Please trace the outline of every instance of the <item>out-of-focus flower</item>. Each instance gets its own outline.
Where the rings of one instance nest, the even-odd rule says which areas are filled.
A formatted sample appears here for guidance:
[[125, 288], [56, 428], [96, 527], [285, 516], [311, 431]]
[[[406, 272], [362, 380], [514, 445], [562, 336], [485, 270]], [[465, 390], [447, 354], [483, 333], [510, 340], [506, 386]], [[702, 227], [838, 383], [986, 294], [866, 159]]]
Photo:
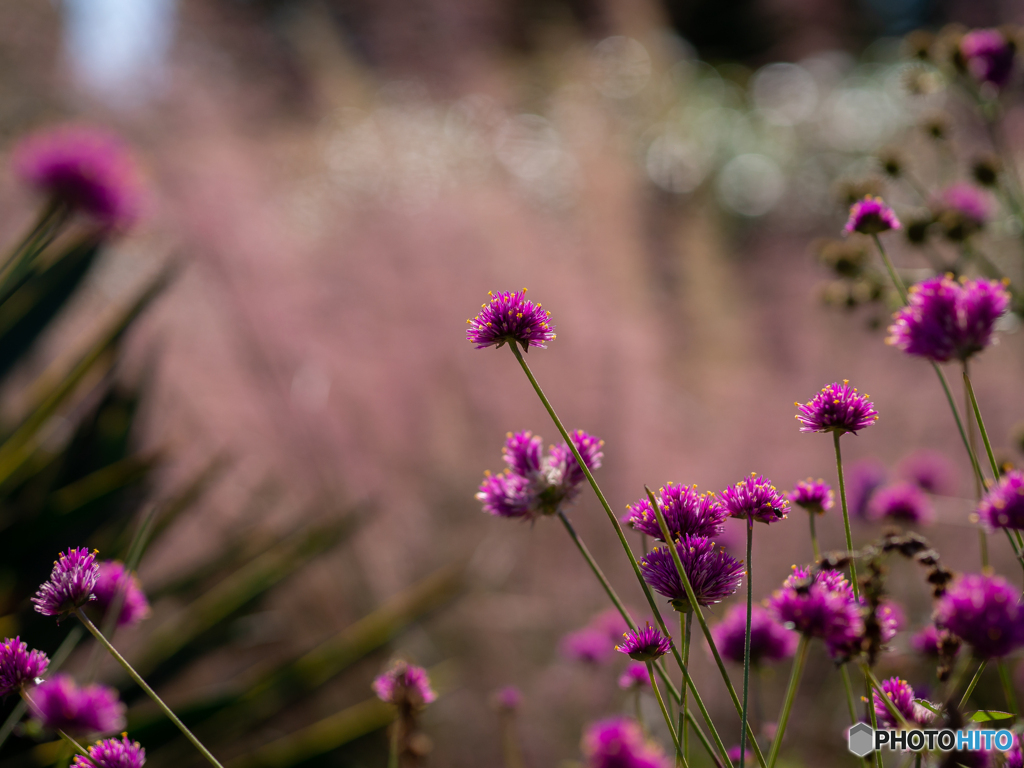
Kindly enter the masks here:
[[492, 698], [495, 707], [500, 711], [511, 713], [516, 711], [521, 707], [523, 700], [523, 696], [520, 690], [516, 686], [510, 685], [502, 688], [495, 692]]
[[69, 675], [59, 674], [31, 689], [27, 694], [30, 708], [37, 719], [49, 730], [60, 730], [73, 734], [108, 733], [123, 730], [125, 723], [125, 707], [119, 700], [115, 690], [101, 685], [94, 684], [79, 688]]
[[972, 185], [961, 182], [946, 187], [934, 202], [935, 220], [939, 222], [948, 238], [956, 242], [961, 242], [984, 227], [991, 215], [991, 202], [986, 192]]
[[923, 490], [933, 494], [950, 495], [956, 493], [958, 486], [958, 474], [955, 465], [942, 453], [926, 449], [918, 451], [903, 459], [897, 467], [897, 472], [902, 478], [915, 484]]
[[[780, 661], [790, 657], [794, 654], [798, 640], [797, 634], [781, 625], [768, 610], [754, 604], [751, 615], [750, 664], [756, 667], [765, 662]], [[712, 635], [721, 655], [737, 664], [744, 664], [746, 613], [744, 606], [735, 605], [730, 608], [721, 622], [712, 628]]]
[[887, 472], [884, 464], [875, 458], [868, 457], [851, 463], [846, 472], [846, 485], [848, 508], [851, 516], [862, 519], [867, 516], [870, 500], [877, 489], [884, 484]]
[[954, 656], [958, 653], [960, 642], [949, 630], [936, 628], [935, 624], [929, 624], [911, 637], [911, 646], [917, 653], [928, 657], [937, 658], [942, 654], [942, 646], [946, 645], [952, 652], [947, 655]]
[[[698, 603], [704, 607], [718, 603], [735, 592], [740, 585], [744, 571], [743, 564], [729, 555], [707, 537], [683, 536], [674, 545]], [[653, 550], [640, 560], [639, 564], [645, 581], [658, 592], [669, 599], [677, 611], [693, 610], [667, 544]]]
[[801, 424], [801, 432], [835, 432], [842, 434], [849, 432], [856, 434], [859, 430], [871, 425], [878, 419], [878, 413], [874, 409], [867, 395], [860, 395], [857, 389], [849, 386], [848, 379], [841, 383], [835, 382], [825, 387], [805, 404], [795, 403], [799, 411], [796, 417]]
[[519, 292], [507, 292], [489, 293], [490, 299], [483, 307], [476, 317], [468, 320], [467, 339], [481, 349], [490, 346], [502, 347], [506, 343], [519, 343], [525, 353], [530, 346], [546, 348], [545, 342], [556, 339], [553, 328], [548, 319], [550, 315], [542, 306], [525, 299], [526, 288]]
[[1005, 312], [1011, 298], [1002, 283], [982, 278], [959, 282], [947, 275], [932, 278], [909, 288], [909, 304], [896, 312], [886, 342], [909, 354], [928, 358], [936, 362], [946, 362], [953, 359], [965, 360], [991, 344], [996, 321]]
[[997, 186], [999, 176], [1002, 171], [1002, 165], [999, 157], [993, 153], [985, 153], [975, 158], [972, 163], [971, 174], [975, 182], [984, 187], [993, 188]]
[[619, 687], [624, 690], [638, 690], [650, 686], [650, 682], [649, 675], [646, 664], [642, 662], [631, 662], [623, 672], [618, 681]]
[[780, 622], [804, 635], [823, 639], [829, 647], [830, 651], [848, 648], [862, 636], [864, 627], [860, 610], [853, 597], [852, 589], [844, 576], [840, 572], [827, 570], [812, 576], [806, 569], [793, 566], [793, 572], [784, 582], [781, 589], [775, 591], [768, 602], [769, 607]]
[[43, 583], [31, 601], [35, 606], [35, 610], [43, 615], [56, 616], [71, 612], [95, 598], [93, 593], [99, 574], [99, 567], [95, 560], [95, 553], [90, 552], [85, 548], [69, 548], [66, 553], [60, 553], [58, 560], [54, 564], [49, 580]]
[[610, 639], [613, 644], [619, 640], [628, 628], [626, 621], [618, 610], [614, 608], [609, 608], [599, 613], [592, 617], [587, 626], [592, 629], [602, 632]]
[[390, 669], [376, 678], [372, 685], [373, 691], [381, 701], [403, 707], [420, 708], [436, 700], [437, 696], [431, 687], [428, 675], [425, 669], [400, 660], [395, 662]]
[[0, 645], [0, 698], [20, 690], [25, 683], [32, 683], [44, 674], [49, 664], [49, 660], [46, 654], [41, 651], [34, 649], [30, 651], [26, 643], [22, 642], [19, 637], [5, 639]]
[[[657, 499], [672, 538], [687, 535], [714, 537], [723, 532], [726, 511], [721, 502], [713, 493], [698, 494], [695, 486], [680, 486], [669, 483], [659, 489]], [[634, 528], [658, 540], [665, 541], [649, 498], [644, 497], [629, 507], [628, 523]]]
[[[585, 476], [568, 445], [552, 446], [546, 457], [541, 455], [541, 438], [527, 431], [514, 434], [509, 432], [503, 452], [503, 458], [509, 466], [504, 472], [496, 475], [487, 472], [476, 496], [488, 514], [501, 517], [533, 519], [539, 515], [554, 515], [563, 504], [571, 503], [577, 496]], [[594, 470], [601, 466], [603, 441], [579, 429], [570, 434], [570, 438], [589, 469]]]
[[967, 72], [979, 82], [988, 83], [998, 88], [1005, 86], [1012, 76], [1016, 45], [997, 29], [979, 29], [968, 32], [961, 38], [958, 48], [959, 55]]
[[821, 479], [814, 481], [811, 477], [804, 481], [798, 481], [794, 489], [787, 494], [788, 500], [814, 514], [822, 514], [832, 508], [834, 504], [834, 494], [830, 486]]
[[87, 748], [88, 756], [76, 755], [73, 762], [74, 768], [142, 768], [145, 762], [145, 749], [137, 742], [129, 741], [127, 734], [122, 734], [121, 739], [109, 739], [101, 741]]
[[869, 518], [876, 520], [893, 520], [926, 524], [932, 522], [934, 513], [931, 503], [923, 491], [917, 486], [908, 482], [897, 482], [879, 489], [872, 497], [869, 507]]
[[573, 660], [594, 664], [601, 664], [611, 656], [614, 646], [614, 640], [610, 640], [607, 634], [600, 630], [589, 627], [568, 633], [562, 638], [561, 645], [562, 654]]
[[789, 510], [789, 501], [763, 476], [752, 472], [750, 477], [741, 480], [723, 491], [722, 502], [728, 515], [733, 518], [748, 519], [769, 524], [786, 518]]
[[868, 195], [851, 206], [849, 218], [844, 228], [846, 233], [857, 232], [870, 235], [876, 234], [895, 229], [900, 229], [901, 225], [892, 208], [885, 204], [881, 198]]
[[[910, 723], [922, 725], [929, 723], [934, 715], [927, 708], [915, 702], [914, 690], [906, 681], [894, 676], [881, 682], [881, 688], [904, 719]], [[873, 691], [873, 700], [874, 708], [879, 727], [888, 728], [898, 727], [900, 724], [887, 707], [878, 691]]]
[[142, 194], [136, 168], [124, 144], [116, 136], [98, 129], [75, 126], [65, 126], [36, 133], [21, 141], [14, 150], [12, 160], [15, 173], [24, 181], [48, 197], [52, 204], [60, 204], [90, 216], [106, 228], [119, 229], [129, 226], [138, 216]]
[[964, 640], [971, 648], [976, 657], [985, 659], [1005, 656], [1012, 652], [1024, 642], [1024, 614], [1019, 603], [1019, 591], [1010, 586], [1003, 577], [978, 574], [965, 574], [955, 579], [937, 605], [934, 619], [937, 627], [946, 628]]
[[104, 615], [117, 599], [122, 600], [120, 613], [118, 617], [118, 626], [126, 626], [134, 624], [148, 617], [150, 613], [150, 606], [136, 574], [126, 570], [123, 563], [115, 561], [106, 561], [99, 564], [99, 574], [94, 589], [95, 601], [91, 604]]
[[656, 628], [647, 623], [644, 628], [629, 630], [623, 635], [623, 641], [614, 648], [620, 652], [629, 655], [632, 660], [645, 662], [653, 661], [670, 652], [672, 643]]
[[1022, 748], [1020, 738], [1016, 733], [1012, 734], [1013, 740], [1010, 748], [1005, 754], [1005, 768], [1024, 768], [1024, 751]]
[[995, 487], [989, 490], [980, 503], [978, 509], [979, 518], [990, 528], [1024, 529], [1024, 473], [1018, 470], [1012, 470], [1003, 476]]
[[596, 722], [584, 731], [581, 747], [588, 768], [671, 768], [672, 762], [655, 744], [647, 742], [639, 724], [630, 718], [616, 717]]

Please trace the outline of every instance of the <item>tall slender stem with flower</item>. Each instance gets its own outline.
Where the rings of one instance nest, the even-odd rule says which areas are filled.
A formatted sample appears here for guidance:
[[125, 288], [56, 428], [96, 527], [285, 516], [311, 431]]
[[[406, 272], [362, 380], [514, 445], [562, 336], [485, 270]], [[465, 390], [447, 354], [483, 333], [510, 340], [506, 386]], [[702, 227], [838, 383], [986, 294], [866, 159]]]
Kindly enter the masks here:
[[[746, 580], [747, 584], [746, 605], [746, 620], [744, 646], [743, 681], [743, 712], [741, 719], [744, 726], [748, 723], [749, 680], [752, 604], [752, 559], [753, 517], [749, 515], [747, 519], [746, 552]], [[741, 731], [739, 768], [743, 768], [746, 748], [746, 727], [742, 727]]]
[[[840, 432], [837, 431], [833, 433], [837, 472], [844, 526], [846, 547], [848, 552], [853, 552], [852, 535], [845, 486], [840, 440]], [[855, 598], [859, 599], [859, 590], [855, 559], [851, 557], [849, 565], [851, 585], [853, 589]]]
[[788, 722], [789, 717], [806, 661], [809, 647], [809, 640], [807, 636], [802, 635], [799, 642], [792, 666], [790, 678], [779, 719], [776, 734], [771, 747], [768, 760], [768, 768], [773, 768], [778, 755]]

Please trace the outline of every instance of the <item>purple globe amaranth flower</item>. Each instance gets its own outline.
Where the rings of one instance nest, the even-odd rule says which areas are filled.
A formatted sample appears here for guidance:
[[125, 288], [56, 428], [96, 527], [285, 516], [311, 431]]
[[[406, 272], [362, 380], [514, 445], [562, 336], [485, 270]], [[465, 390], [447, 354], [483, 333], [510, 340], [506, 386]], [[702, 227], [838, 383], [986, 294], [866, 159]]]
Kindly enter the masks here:
[[34, 649], [30, 651], [26, 643], [22, 642], [19, 637], [4, 639], [0, 646], [0, 698], [18, 691], [27, 683], [32, 683], [44, 674], [49, 664], [49, 659], [45, 653]]
[[844, 228], [846, 233], [857, 232], [870, 235], [877, 234], [890, 230], [899, 230], [902, 226], [891, 207], [885, 204], [881, 198], [868, 195], [851, 206], [849, 218]]
[[645, 662], [653, 661], [670, 652], [672, 646], [670, 640], [648, 622], [644, 628], [628, 630], [623, 636], [623, 641], [614, 648], [620, 652], [629, 655], [632, 660]]
[[1024, 768], [1024, 751], [1022, 748], [1020, 738], [1016, 733], [1013, 733], [1011, 747], [1005, 754], [1005, 768]]
[[1008, 307], [1011, 298], [1002, 283], [982, 278], [958, 281], [947, 275], [934, 277], [910, 287], [908, 305], [895, 312], [886, 342], [909, 354], [924, 357], [937, 362], [946, 362], [953, 359], [964, 360], [992, 344], [995, 323]]
[[[501, 517], [533, 519], [540, 515], [554, 515], [562, 505], [572, 502], [578, 495], [585, 476], [568, 444], [552, 446], [546, 457], [541, 454], [541, 438], [527, 431], [508, 435], [502, 456], [509, 467], [504, 472], [494, 475], [487, 471], [476, 496], [488, 514]], [[603, 441], [581, 430], [570, 433], [570, 439], [589, 470], [595, 470], [601, 466]]]
[[826, 570], [814, 575], [804, 568], [793, 566], [793, 571], [783, 584], [769, 599], [768, 604], [775, 617], [786, 626], [804, 635], [823, 639], [831, 650], [848, 648], [862, 637], [864, 627], [860, 609], [854, 600], [852, 589], [844, 576], [836, 571]]
[[120, 740], [113, 738], [100, 741], [94, 745], [87, 747], [88, 757], [81, 755], [76, 755], [73, 762], [74, 768], [141, 768], [145, 763], [145, 750], [137, 741], [133, 742], [128, 739], [127, 734], [122, 734]]
[[929, 624], [911, 637], [911, 646], [915, 652], [921, 655], [931, 657], [938, 657], [939, 653], [940, 633], [947, 631], [937, 629], [934, 624]]
[[998, 484], [987, 492], [979, 504], [977, 512], [982, 522], [990, 528], [1024, 529], [1024, 473], [1019, 470], [1011, 470], [1002, 476]]
[[[696, 486], [679, 486], [670, 482], [660, 489], [656, 498], [673, 540], [683, 535], [715, 537], [723, 532], [727, 512], [718, 498], [712, 493], [697, 494]], [[649, 498], [645, 497], [628, 506], [629, 514], [627, 519], [631, 527], [661, 541], [665, 541]]]
[[[916, 703], [914, 690], [906, 681], [894, 676], [881, 682], [882, 690], [905, 720], [912, 724], [924, 725], [932, 721], [933, 714], [925, 707]], [[873, 704], [879, 727], [886, 728], [894, 728], [901, 725], [887, 707], [878, 691], [873, 692]]]
[[764, 476], [751, 473], [750, 477], [741, 480], [723, 491], [722, 502], [728, 515], [733, 518], [748, 519], [769, 524], [786, 518], [789, 510], [789, 501]]
[[969, 184], [961, 182], [948, 186], [937, 196], [932, 205], [935, 212], [935, 217], [950, 240], [961, 242], [982, 229], [992, 214], [990, 197], [984, 190]]
[[903, 459], [898, 465], [897, 472], [902, 478], [915, 484], [923, 490], [933, 494], [944, 495], [952, 495], [956, 493], [959, 485], [956, 466], [942, 453], [930, 450], [920, 450]]
[[601, 664], [611, 656], [614, 648], [614, 639], [610, 640], [606, 632], [592, 627], [586, 627], [564, 635], [560, 645], [563, 655], [572, 660], [593, 664]]
[[979, 82], [989, 83], [998, 88], [1006, 86], [1012, 76], [1015, 54], [1015, 44], [997, 29], [979, 29], [968, 32], [961, 39], [957, 49], [967, 71]]
[[923, 491], [917, 486], [908, 482], [897, 482], [879, 489], [872, 497], [869, 507], [869, 518], [876, 520], [890, 520], [928, 524], [935, 518], [931, 502]]
[[856, 434], [859, 430], [871, 425], [878, 419], [878, 413], [874, 409], [867, 395], [860, 395], [857, 389], [849, 386], [848, 379], [841, 383], [835, 382], [825, 387], [805, 404], [795, 403], [800, 413], [795, 417], [801, 424], [800, 432], [835, 432], [841, 435], [848, 432]]
[[834, 493], [829, 485], [821, 479], [814, 481], [811, 477], [804, 481], [798, 481], [794, 489], [786, 494], [789, 501], [815, 514], [822, 514], [832, 508], [834, 504]]
[[[756, 667], [765, 662], [781, 661], [794, 655], [799, 635], [779, 624], [766, 608], [754, 605], [751, 614], [750, 664]], [[716, 645], [722, 656], [738, 664], [744, 664], [746, 620], [746, 612], [743, 606], [736, 605], [729, 609], [723, 619], [711, 631]]]
[[420, 708], [436, 700], [437, 695], [431, 687], [427, 671], [421, 667], [409, 664], [404, 661], [399, 660], [394, 662], [389, 670], [375, 678], [371, 688], [381, 701], [403, 707]]
[[934, 620], [937, 627], [948, 629], [972, 647], [975, 656], [984, 659], [1006, 656], [1024, 643], [1024, 613], [1019, 602], [1019, 590], [1014, 590], [1003, 577], [978, 574], [966, 574], [956, 578], [939, 601], [935, 611]]
[[71, 612], [88, 602], [94, 599], [94, 589], [99, 576], [99, 567], [95, 560], [95, 553], [83, 548], [69, 548], [66, 553], [60, 553], [58, 560], [54, 564], [49, 580], [43, 583], [31, 601], [35, 606], [35, 610], [43, 615], [56, 616]]
[[639, 690], [650, 686], [650, 682], [649, 673], [646, 664], [642, 662], [630, 662], [618, 679], [618, 686], [624, 690]]
[[79, 688], [71, 677], [65, 674], [59, 674], [30, 689], [27, 693], [30, 709], [48, 730], [60, 730], [73, 734], [109, 733], [123, 730], [125, 723], [125, 707], [119, 700], [115, 690], [95, 683]]
[[495, 692], [492, 699], [495, 707], [501, 711], [511, 713], [516, 711], [521, 707], [523, 700], [523, 696], [519, 688], [513, 685], [509, 685], [502, 688]]
[[[868, 603], [863, 596], [858, 603], [852, 600], [852, 590], [849, 594], [851, 605], [859, 606], [858, 615], [863, 619], [859, 630], [851, 629], [843, 629], [826, 638], [826, 644], [831, 657], [838, 661], [845, 661], [858, 655], [864, 649], [866, 630], [863, 620], [871, 610]], [[882, 600], [876, 609], [875, 617], [879, 627], [879, 646], [886, 646], [891, 641], [905, 624], [905, 617], [901, 608], [894, 601]]]
[[506, 343], [519, 343], [525, 353], [530, 346], [546, 348], [545, 342], [554, 340], [556, 336], [549, 321], [549, 313], [525, 298], [526, 288], [519, 292], [507, 292], [489, 293], [490, 299], [482, 308], [475, 318], [468, 320], [467, 339], [481, 349], [490, 346], [502, 347]]
[[884, 464], [875, 458], [869, 457], [851, 463], [846, 473], [847, 479], [847, 496], [848, 508], [851, 516], [862, 519], [866, 518], [870, 501], [875, 491], [884, 484], [887, 475], [887, 471]]
[[610, 608], [600, 612], [592, 617], [586, 627], [600, 632], [610, 639], [612, 644], [616, 643], [629, 628], [625, 620], [616, 608]]
[[106, 561], [99, 564], [99, 574], [94, 589], [95, 601], [91, 604], [104, 616], [117, 599], [121, 600], [121, 607], [117, 622], [118, 626], [132, 625], [148, 617], [150, 613], [150, 606], [136, 575], [126, 570], [123, 563], [112, 561]]
[[102, 130], [77, 126], [65, 126], [29, 135], [14, 148], [12, 162], [16, 175], [49, 198], [51, 203], [63, 205], [92, 217], [104, 227], [115, 229], [127, 227], [138, 217], [142, 195], [141, 187], [135, 166], [125, 146], [119, 138]]
[[647, 741], [639, 724], [630, 718], [622, 717], [613, 717], [595, 723], [587, 727], [583, 736], [581, 747], [588, 768], [671, 768], [672, 762], [656, 745]]
[[[683, 535], [674, 545], [699, 605], [706, 607], [717, 603], [736, 592], [741, 582], [744, 572], [743, 564], [729, 555], [707, 537]], [[646, 582], [663, 596], [668, 598], [677, 611], [685, 612], [693, 610], [667, 544], [653, 550], [639, 561], [640, 569]]]

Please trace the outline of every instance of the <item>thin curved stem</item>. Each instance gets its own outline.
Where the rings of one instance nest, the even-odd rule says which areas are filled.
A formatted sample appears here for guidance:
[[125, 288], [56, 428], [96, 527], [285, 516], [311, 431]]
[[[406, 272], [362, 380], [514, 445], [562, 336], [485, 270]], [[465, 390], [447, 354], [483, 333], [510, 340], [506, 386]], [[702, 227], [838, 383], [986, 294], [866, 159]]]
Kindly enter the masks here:
[[999, 659], [997, 666], [1007, 704], [1011, 713], [1017, 718], [1019, 712], [1017, 700], [1013, 689], [1013, 685], [1005, 659]]
[[389, 749], [388, 768], [399, 768], [400, 737], [401, 721], [397, 719], [392, 722], [389, 743]]
[[679, 739], [677, 732], [659, 689], [655, 677], [652, 663], [649, 661], [646, 663], [653, 692], [657, 700], [667, 727], [670, 733], [675, 748], [677, 759], [685, 768], [686, 764], [685, 760], [683, 756]]
[[79, 754], [86, 757], [90, 757], [88, 751], [72, 737], [62, 730], [57, 730], [57, 734]]
[[753, 517], [748, 515], [747, 522], [746, 553], [746, 568], [747, 596], [744, 650], [743, 677], [743, 696], [741, 722], [740, 757], [739, 768], [744, 768], [748, 719], [750, 651], [752, 611], [752, 555]]
[[898, 274], [893, 264], [883, 246], [877, 234], [873, 234], [872, 236], [877, 247], [883, 259], [884, 263], [892, 281], [905, 305], [908, 300], [908, 295], [907, 288]]
[[[862, 669], [864, 673], [866, 692], [866, 707], [869, 721], [873, 730], [878, 730], [878, 725], [877, 716], [874, 706], [874, 698], [872, 694], [871, 677], [870, 671], [865, 664], [862, 664]], [[880, 750], [873, 751], [873, 757], [876, 768], [883, 768]], [[883, 694], [882, 699], [886, 701], [888, 707], [888, 697]]]
[[[683, 641], [683, 656], [684, 664], [689, 668], [689, 658], [691, 646], [692, 620], [692, 612], [680, 615], [680, 619]], [[689, 761], [689, 713], [687, 692], [684, 685], [682, 692], [681, 709], [681, 715], [684, 719], [682, 734], [684, 758]]]
[[844, 664], [839, 667], [845, 691], [848, 709], [852, 724], [856, 724], [858, 721], [854, 696], [847, 666]]
[[979, 665], [973, 677], [963, 695], [959, 703], [959, 709], [963, 709], [981, 678], [987, 663], [987, 660], [982, 660]]
[[773, 768], [779, 752], [795, 697], [807, 658], [809, 645], [808, 637], [801, 635], [792, 667], [788, 686], [779, 720], [776, 734], [772, 744], [768, 759], [768, 768]]
[[815, 562], [820, 562], [821, 558], [819, 546], [816, 534], [816, 513], [812, 511], [808, 513], [810, 530], [810, 536]]
[[[842, 508], [847, 552], [853, 552], [853, 545], [846, 493], [840, 443], [840, 433], [837, 431], [833, 433], [838, 479]], [[855, 560], [851, 557], [849, 565], [850, 569], [850, 579], [855, 599], [859, 602], [859, 588]]]

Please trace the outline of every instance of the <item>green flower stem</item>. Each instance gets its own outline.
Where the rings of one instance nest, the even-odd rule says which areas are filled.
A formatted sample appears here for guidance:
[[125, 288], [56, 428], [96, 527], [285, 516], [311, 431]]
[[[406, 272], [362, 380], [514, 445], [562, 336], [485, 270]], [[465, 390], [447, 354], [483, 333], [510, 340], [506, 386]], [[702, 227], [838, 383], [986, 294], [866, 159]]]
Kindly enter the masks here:
[[820, 563], [821, 557], [816, 532], [816, 513], [812, 511], [808, 513], [810, 529], [810, 535], [815, 561]]
[[1019, 710], [1010, 675], [1005, 659], [999, 659], [997, 666], [1007, 704], [1011, 713], [1017, 718]]
[[58, 730], [57, 732], [61, 739], [71, 746], [77, 753], [88, 758], [89, 754], [86, 749], [73, 738], [62, 730]]
[[768, 760], [768, 768], [773, 768], [777, 758], [795, 697], [807, 658], [809, 646], [809, 641], [806, 636], [801, 635], [792, 666], [790, 678], [778, 724], [776, 734], [772, 744]]
[[987, 660], [982, 660], [979, 665], [973, 677], [963, 695], [959, 704], [959, 709], [963, 709], [967, 703], [976, 686], [980, 680], [987, 663]]
[[848, 709], [852, 724], [856, 724], [858, 721], [855, 702], [850, 678], [847, 666], [844, 663], [839, 669], [844, 686], [847, 702]]
[[[644, 733], [648, 733], [643, 717], [641, 703], [641, 688], [637, 687], [634, 693], [634, 706], [636, 719]], [[713, 757], [713, 751], [708, 753]]]
[[[878, 728], [877, 715], [874, 708], [870, 679], [870, 671], [865, 664], [861, 664], [864, 671], [866, 699], [866, 707], [868, 719], [871, 724], [872, 729], [877, 730]], [[884, 768], [881, 757], [880, 749], [873, 752], [875, 768]], [[887, 701], [887, 697], [883, 696], [883, 700]]]
[[746, 570], [747, 600], [744, 650], [741, 728], [739, 768], [744, 768], [745, 762], [746, 741], [749, 710], [748, 706], [749, 694], [750, 645], [751, 635], [752, 607], [752, 544], [754, 520], [752, 516], [748, 516], [747, 521], [746, 554]]
[[209, 751], [191, 732], [173, 712], [95, 626], [79, 607], [74, 613], [85, 627], [108, 652], [118, 661], [128, 674], [158, 706], [161, 710], [208, 761], [217, 768], [224, 768]]
[[908, 293], [905, 285], [897, 273], [893, 264], [883, 246], [877, 234], [873, 234], [872, 236], [877, 247], [882, 257], [889, 275], [901, 298], [903, 304], [908, 304]]
[[700, 725], [695, 719], [692, 712], [687, 712], [686, 717], [688, 725], [692, 726], [695, 733], [707, 752], [717, 764], [717, 760], [713, 757], [714, 748], [703, 731]]
[[[840, 444], [840, 434], [837, 430], [833, 432], [839, 488], [843, 515], [847, 552], [853, 553], [852, 535], [849, 516]], [[850, 564], [850, 579], [855, 599], [859, 602], [859, 588], [855, 561], [851, 555]]]
[[401, 720], [397, 719], [391, 723], [391, 730], [389, 742], [389, 749], [388, 768], [399, 768], [400, 736], [400, 732], [402, 725]]
[[[692, 623], [692, 612], [680, 613], [680, 631], [683, 645], [682, 652], [684, 665], [689, 668], [689, 657], [691, 645]], [[684, 678], [682, 690], [682, 698], [680, 704], [680, 712], [683, 749], [684, 757], [689, 761], [689, 731], [688, 720], [689, 716], [687, 692]]]
[[[687, 600], [696, 616], [706, 640], [709, 645], [738, 715], [741, 717], [741, 725], [749, 733], [751, 749], [762, 768], [768, 768], [749, 723], [745, 719], [745, 714], [704, 616], [686, 571], [682, 564], [675, 546], [668, 545], [667, 548], [672, 558], [687, 596]], [[650, 488], [645, 485], [645, 490], [656, 516], [663, 537], [666, 542], [673, 542], [672, 536], [659, 503]]]
[[886, 692], [869, 667], [865, 662], [861, 662], [861, 667], [868, 690], [868, 710], [871, 716], [873, 728], [877, 728], [873, 699], [871, 695], [871, 689], [876, 690], [883, 704], [897, 723], [906, 728], [912, 727]]
[[679, 739], [677, 732], [659, 689], [657, 683], [655, 676], [652, 662], [648, 661], [646, 663], [649, 674], [652, 689], [662, 712], [663, 717], [671, 735], [676, 752], [677, 762], [686, 768], [687, 764], [683, 756]]

